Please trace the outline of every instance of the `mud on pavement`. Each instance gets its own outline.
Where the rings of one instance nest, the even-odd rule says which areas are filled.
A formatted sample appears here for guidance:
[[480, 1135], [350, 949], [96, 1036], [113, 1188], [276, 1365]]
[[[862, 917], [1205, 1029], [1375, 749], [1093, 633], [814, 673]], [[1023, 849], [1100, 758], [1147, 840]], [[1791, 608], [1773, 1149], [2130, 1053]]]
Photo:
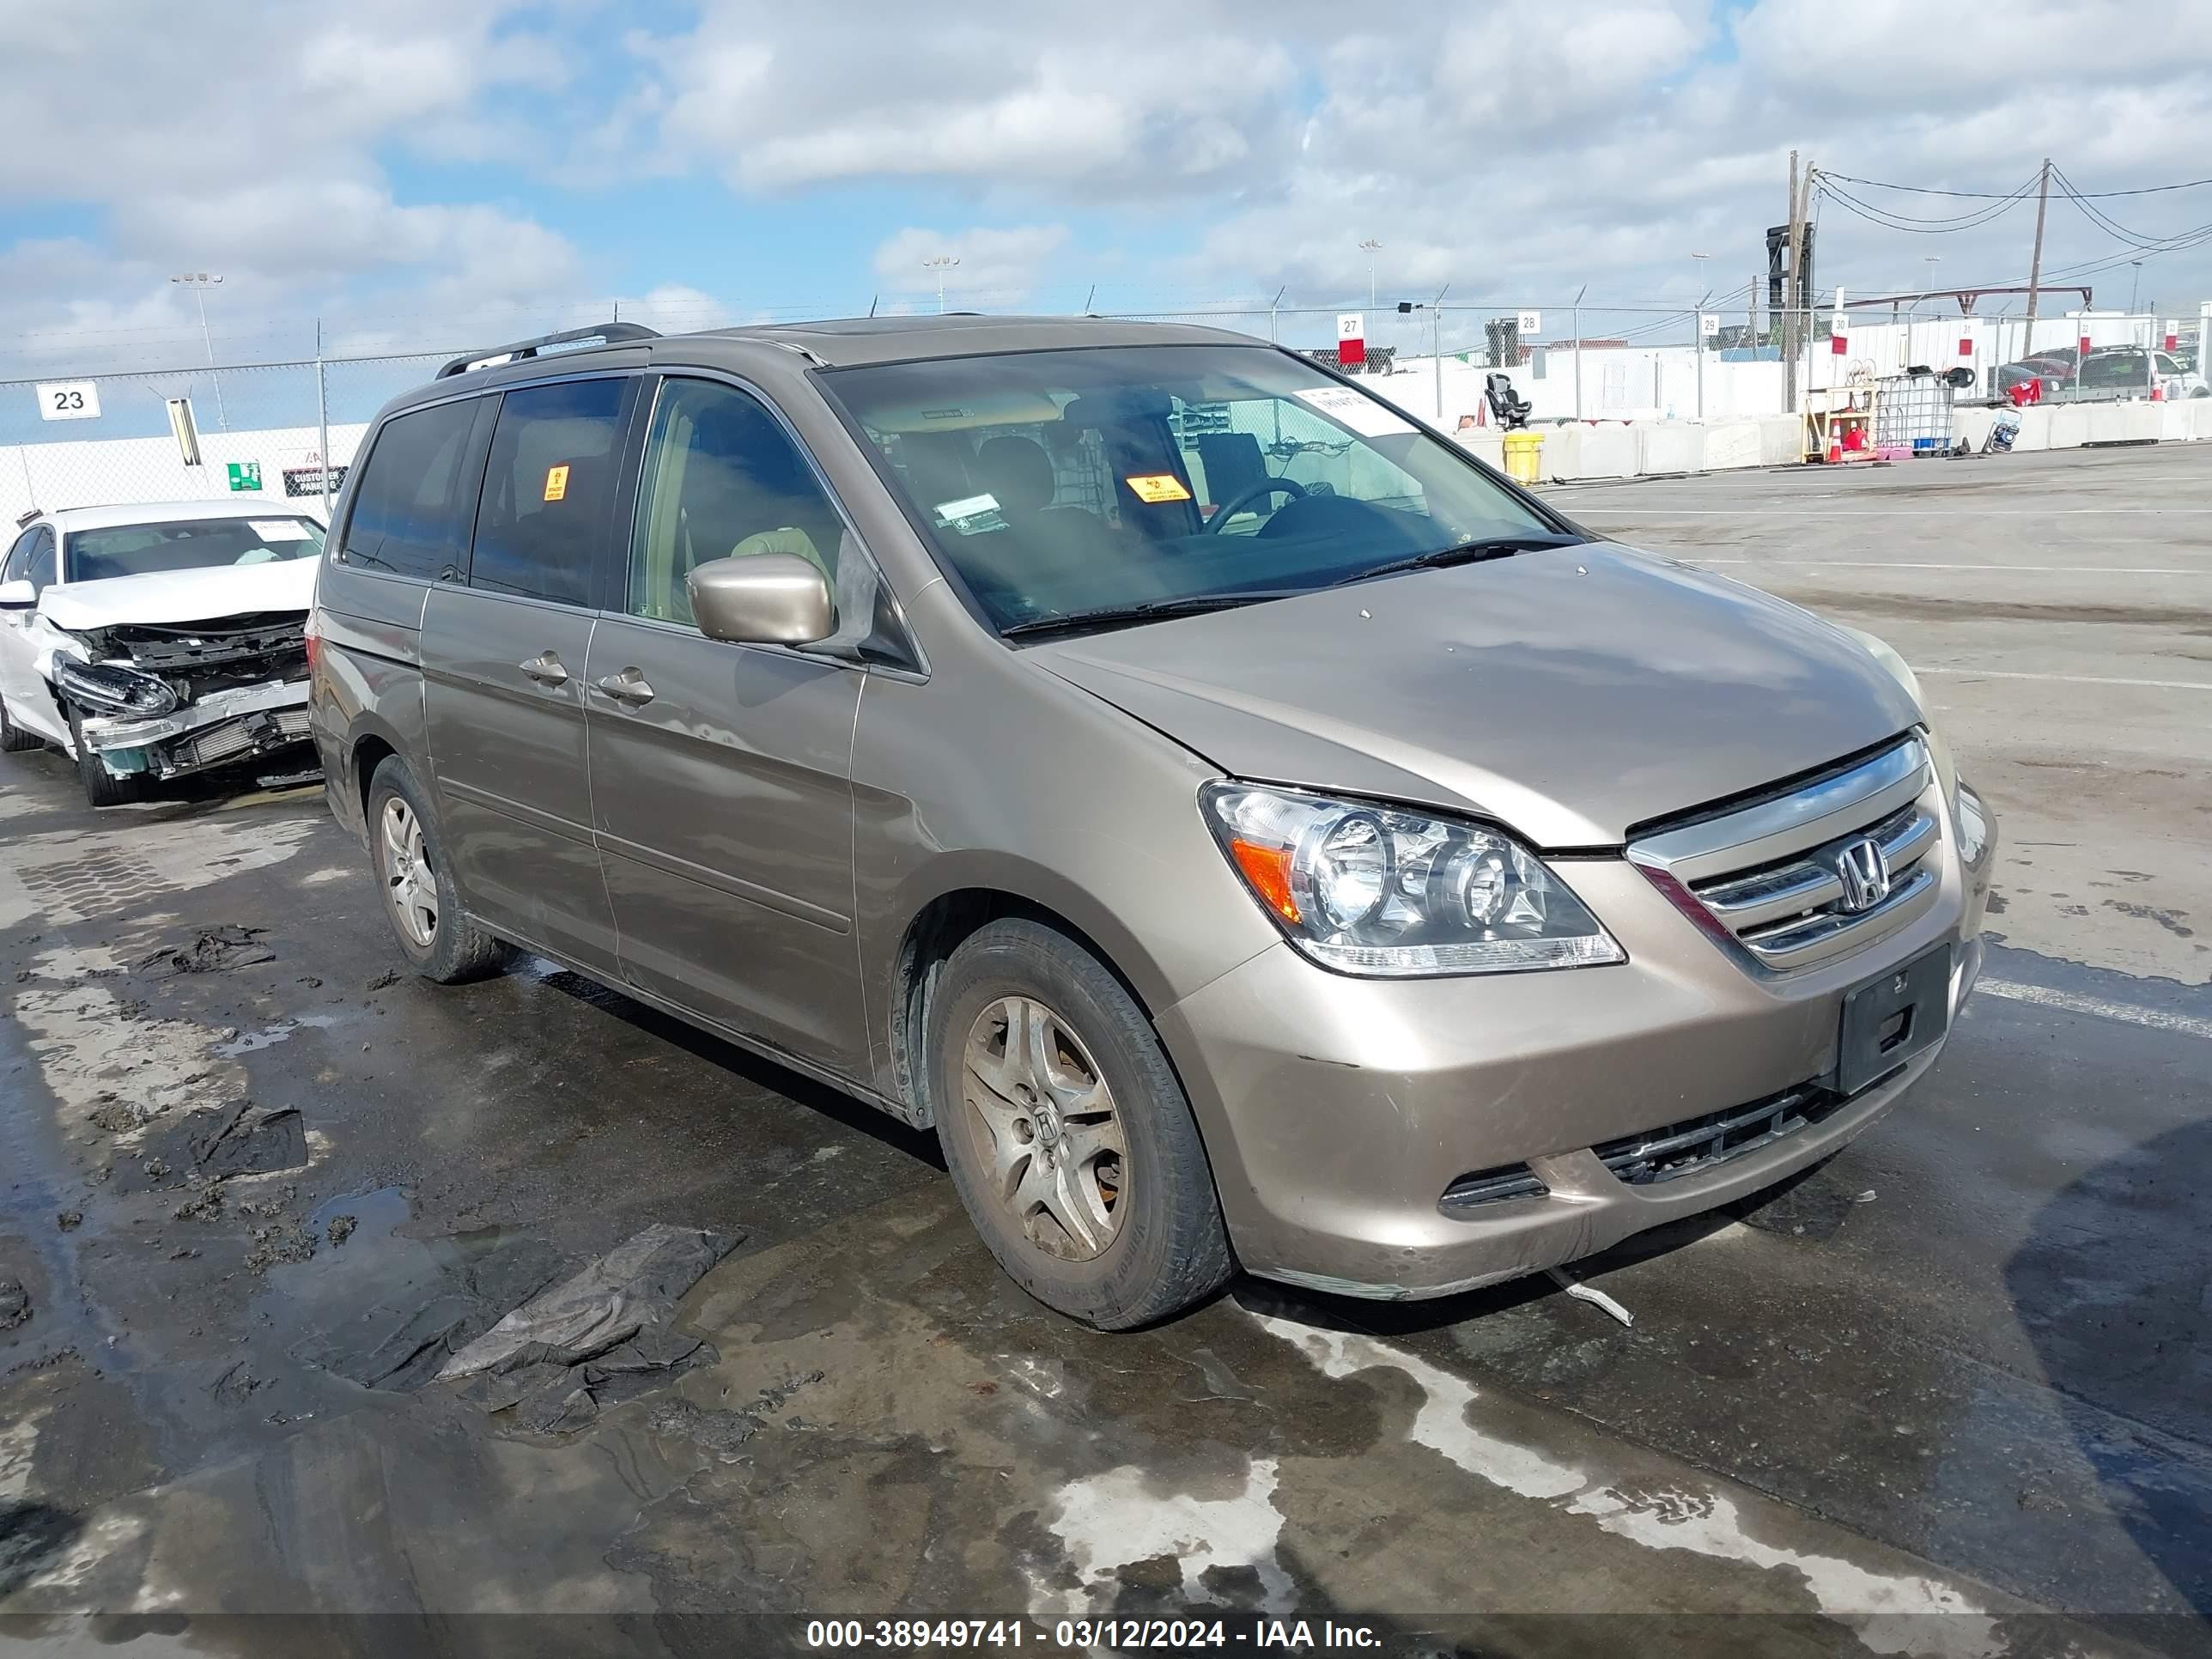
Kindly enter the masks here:
[[[2011, 1579], [1957, 1540], [1829, 1516], [1759, 1459], [1623, 1434], [1577, 1380], [1660, 1376], [1690, 1330], [1753, 1350], [1805, 1334], [1750, 1305], [1701, 1305], [1674, 1288], [1689, 1270], [1724, 1286], [1763, 1250], [1814, 1272], [1868, 1223], [1826, 1174], [1704, 1240], [1665, 1240], [1607, 1282], [1643, 1306], [1632, 1332], [1540, 1284], [1405, 1316], [1249, 1285], [1161, 1330], [1100, 1337], [1036, 1309], [995, 1271], [922, 1137], [540, 963], [460, 990], [398, 977], [359, 853], [306, 793], [89, 816], [58, 765], [9, 772], [0, 897], [0, 1069], [9, 1102], [0, 1131], [0, 1640], [58, 1651], [79, 1638], [171, 1641], [192, 1652], [295, 1652], [300, 1631], [246, 1613], [385, 1614], [325, 1635], [358, 1648], [703, 1652], [803, 1644], [806, 1617], [1027, 1619], [1033, 1646], [1069, 1618], [1206, 1614], [1237, 1644], [1273, 1620], [1356, 1624], [1396, 1651], [1537, 1652], [1739, 1649], [1976, 1656], [2166, 1647], [2175, 1622], [2130, 1626], [2115, 1601], [2086, 1634], [2026, 1571]], [[1927, 1468], [1897, 1454], [1869, 1458], [1850, 1490], [1910, 1510]], [[2051, 1501], [2078, 1505], [2088, 1476], [2060, 1474]]]

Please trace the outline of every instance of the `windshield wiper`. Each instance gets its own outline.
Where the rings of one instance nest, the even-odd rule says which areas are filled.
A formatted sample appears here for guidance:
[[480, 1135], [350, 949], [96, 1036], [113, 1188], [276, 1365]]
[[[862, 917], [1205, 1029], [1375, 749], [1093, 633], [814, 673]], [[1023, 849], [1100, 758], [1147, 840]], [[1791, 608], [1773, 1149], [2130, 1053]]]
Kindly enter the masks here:
[[1286, 589], [1220, 592], [1150, 600], [1051, 615], [1012, 623], [999, 630], [1003, 638], [1139, 623], [1234, 608], [1250, 604], [1296, 596], [1309, 590]]
[[1329, 586], [1340, 586], [1403, 572], [1485, 562], [1510, 556], [1518, 553], [1583, 544], [1585, 537], [1563, 532], [1529, 532], [1488, 538], [1388, 562], [1342, 578]]

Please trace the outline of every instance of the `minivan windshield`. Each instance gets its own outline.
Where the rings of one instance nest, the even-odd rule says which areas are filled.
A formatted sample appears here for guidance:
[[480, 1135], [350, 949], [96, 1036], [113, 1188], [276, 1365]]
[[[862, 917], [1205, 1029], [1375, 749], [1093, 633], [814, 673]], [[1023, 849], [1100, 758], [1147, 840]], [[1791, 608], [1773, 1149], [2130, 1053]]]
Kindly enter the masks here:
[[320, 556], [325, 534], [320, 526], [307, 518], [280, 514], [252, 518], [193, 520], [82, 529], [69, 533], [64, 550], [65, 581], [85, 582], [128, 576], [226, 566], [286, 562]]
[[820, 379], [863, 432], [934, 550], [1001, 633], [1025, 635], [1132, 623], [1302, 593], [1392, 570], [1493, 556], [1581, 540], [1549, 525], [1455, 449], [1377, 399], [1289, 355], [1261, 346], [1171, 346], [1071, 349], [935, 360], [825, 373]]

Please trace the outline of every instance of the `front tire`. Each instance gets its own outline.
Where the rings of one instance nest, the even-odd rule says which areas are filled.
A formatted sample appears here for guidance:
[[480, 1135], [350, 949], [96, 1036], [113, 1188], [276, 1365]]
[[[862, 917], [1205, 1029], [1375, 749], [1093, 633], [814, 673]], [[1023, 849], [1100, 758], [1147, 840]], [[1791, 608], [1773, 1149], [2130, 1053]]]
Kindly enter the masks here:
[[391, 756], [378, 767], [372, 780], [368, 812], [371, 856], [397, 942], [414, 972], [436, 983], [451, 984], [481, 979], [500, 971], [513, 953], [509, 945], [476, 925], [465, 913], [451, 868], [419, 787], [403, 761]]
[[1008, 919], [987, 925], [954, 950], [934, 990], [927, 1042], [941, 1145], [957, 1189], [988, 1247], [1010, 1277], [1045, 1305], [1103, 1330], [1127, 1330], [1165, 1318], [1212, 1294], [1236, 1270], [1207, 1161], [1187, 1098], [1148, 1018], [1112, 972], [1066, 935], [1033, 921]]
[[22, 730], [14, 726], [7, 713], [4, 699], [0, 699], [0, 752], [25, 752], [43, 747], [45, 740], [35, 734]]
[[68, 716], [77, 772], [89, 805], [96, 809], [135, 803], [148, 799], [151, 793], [150, 781], [143, 776], [118, 777], [109, 773], [96, 754], [88, 748], [82, 733], [81, 718], [73, 709]]

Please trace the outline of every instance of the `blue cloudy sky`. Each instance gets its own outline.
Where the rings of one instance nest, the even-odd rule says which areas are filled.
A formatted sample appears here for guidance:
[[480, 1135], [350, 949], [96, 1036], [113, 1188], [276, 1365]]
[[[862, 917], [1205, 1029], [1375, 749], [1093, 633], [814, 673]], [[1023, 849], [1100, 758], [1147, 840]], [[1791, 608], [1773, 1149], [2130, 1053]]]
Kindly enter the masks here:
[[[1065, 3], [568, 0], [226, 0], [191, 8], [147, 0], [0, 0], [0, 60], [10, 64], [9, 139], [0, 145], [0, 373], [176, 360], [201, 348], [191, 296], [166, 280], [180, 270], [222, 272], [210, 323], [224, 359], [297, 349], [319, 317], [337, 348], [441, 347], [597, 316], [618, 295], [625, 313], [674, 327], [936, 303], [926, 257], [953, 252], [952, 303], [988, 308], [1187, 309], [1267, 300], [1328, 307], [1365, 291], [1369, 237], [1385, 300], [1451, 287], [1455, 302], [1559, 305], [1587, 283], [1591, 302], [1687, 304], [1704, 283], [1738, 296], [1763, 259], [1761, 231], [1781, 215], [1788, 149], [1861, 178], [2005, 191], [2050, 153], [2084, 191], [2163, 184], [2212, 173], [2212, 24], [2203, 0], [1571, 0], [1553, 5], [1153, 0]], [[1869, 289], [2024, 280], [2033, 204], [1942, 235], [1875, 227], [1832, 203], [1823, 209], [1821, 279]], [[2189, 313], [2212, 290], [2212, 246], [2147, 252], [2067, 203], [2052, 208], [2049, 267], [2084, 270], [2101, 301], [2124, 303], [2140, 256], [2143, 293]], [[2212, 222], [2212, 189], [2104, 200], [2120, 228], [2149, 242]], [[1862, 191], [1899, 213], [1949, 216], [1976, 202]]]

